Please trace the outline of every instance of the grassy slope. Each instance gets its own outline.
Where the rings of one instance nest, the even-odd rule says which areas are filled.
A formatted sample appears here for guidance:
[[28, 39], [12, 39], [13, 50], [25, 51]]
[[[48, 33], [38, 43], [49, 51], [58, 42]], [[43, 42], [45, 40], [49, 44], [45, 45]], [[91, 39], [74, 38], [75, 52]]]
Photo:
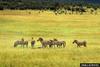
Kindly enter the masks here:
[[[57, 16], [55, 15], [51, 12], [44, 12], [40, 14], [39, 15], [38, 11], [31, 11], [31, 15], [27, 14], [30, 12], [28, 11], [0, 11], [0, 14], [4, 14], [2, 15], [0, 15], [0, 67], [22, 67], [22, 66], [25, 67], [47, 67], [79, 67], [79, 63], [84, 62], [100, 62], [100, 35], [99, 37], [100, 31], [100, 18], [99, 20], [100, 15], [59, 15]], [[28, 48], [23, 49], [19, 46], [18, 48], [13, 48], [13, 42], [22, 38], [23, 37], [26, 39], [24, 40], [29, 40], [30, 42], [32, 35], [36, 41], [38, 38], [39, 37], [43, 37], [46, 39], [58, 38], [60, 40], [65, 40], [67, 43], [67, 47], [65, 48], [55, 48], [49, 49], [51, 48], [41, 49], [37, 49], [38, 46], [41, 46], [39, 42], [37, 42], [34, 49]], [[86, 48], [77, 48], [74, 44], [73, 46], [72, 42], [74, 39], [85, 40], [88, 42], [88, 47]], [[3, 15], [5, 14], [9, 14], [7, 15]]]

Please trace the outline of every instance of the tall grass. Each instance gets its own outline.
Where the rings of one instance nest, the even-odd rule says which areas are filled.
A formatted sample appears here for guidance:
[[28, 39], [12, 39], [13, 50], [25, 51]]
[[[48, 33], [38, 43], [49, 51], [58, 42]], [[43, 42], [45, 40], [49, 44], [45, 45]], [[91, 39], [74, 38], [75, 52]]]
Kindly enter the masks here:
[[[39, 11], [36, 11], [29, 10], [25, 11], [0, 11], [0, 51], [0, 67], [79, 67], [80, 63], [85, 62], [90, 62], [99, 63], [100, 61], [100, 39], [100, 35], [99, 37], [100, 31], [100, 18], [99, 20], [100, 15], [86, 15], [88, 14], [80, 15], [56, 15], [53, 13], [49, 11], [45, 11], [45, 12], [39, 14]], [[67, 44], [66, 48], [52, 48], [38, 49], [37, 47], [41, 46], [42, 45], [38, 42], [36, 42], [35, 47], [32, 49], [30, 45], [31, 37], [34, 37], [35, 41], [36, 39], [37, 41], [38, 37], [42, 37], [47, 40], [55, 38], [57, 38], [60, 40], [65, 40]], [[29, 48], [23, 48], [19, 46], [16, 48], [13, 47], [13, 45], [14, 41], [19, 40], [22, 38], [22, 37], [29, 41]], [[81, 47], [82, 48], [77, 48], [76, 45], [72, 44], [72, 41], [75, 39], [82, 40], [86, 40], [87, 42], [87, 48]], [[31, 14], [28, 13], [31, 12]]]

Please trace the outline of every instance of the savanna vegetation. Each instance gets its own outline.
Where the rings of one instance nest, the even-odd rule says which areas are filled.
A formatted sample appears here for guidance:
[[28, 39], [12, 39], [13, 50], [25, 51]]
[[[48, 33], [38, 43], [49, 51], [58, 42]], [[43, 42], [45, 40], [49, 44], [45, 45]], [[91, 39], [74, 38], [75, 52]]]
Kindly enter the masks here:
[[[66, 14], [55, 15], [55, 13], [49, 10], [41, 12], [37, 10], [22, 10], [24, 11], [18, 10], [3, 10], [5, 11], [0, 11], [0, 67], [79, 67], [80, 65], [80, 63], [99, 63], [100, 61], [100, 21], [99, 17], [100, 17], [99, 11], [98, 9], [98, 14], [91, 14], [89, 13], [81, 15], [79, 14], [70, 14], [64, 15]], [[58, 47], [52, 48], [48, 48], [50, 47], [44, 48], [37, 48], [41, 46], [41, 42], [37, 42], [38, 37], [42, 37], [46, 40], [57, 38], [58, 40], [62, 40], [66, 41], [66, 47], [64, 48], [56, 48]], [[23, 48], [20, 46], [14, 48], [14, 42], [17, 40], [21, 40], [19, 39], [23, 38], [28, 41], [29, 41], [29, 47], [27, 48]], [[77, 48], [77, 46], [71, 42], [76, 39], [79, 40], [86, 40], [87, 42], [87, 47], [83, 47]], [[31, 41], [31, 37], [33, 37], [36, 42], [33, 48], [32, 48], [30, 43]]]

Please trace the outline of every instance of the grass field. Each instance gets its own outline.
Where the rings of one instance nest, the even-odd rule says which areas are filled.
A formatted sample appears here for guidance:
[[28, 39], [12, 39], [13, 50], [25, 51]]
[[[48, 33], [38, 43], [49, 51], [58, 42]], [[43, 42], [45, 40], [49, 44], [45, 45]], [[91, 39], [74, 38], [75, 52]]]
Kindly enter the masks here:
[[[42, 13], [39, 14], [39, 11], [33, 11], [29, 10], [23, 11], [12, 11], [8, 10], [6, 11], [0, 11], [0, 67], [79, 67], [80, 65], [80, 63], [100, 63], [100, 16], [99, 14], [97, 15], [86, 14], [82, 15], [56, 15], [52, 12], [50, 11], [46, 11]], [[42, 45], [38, 42], [36, 42], [35, 47], [32, 49], [29, 43], [29, 48], [22, 48], [19, 46], [16, 48], [13, 47], [13, 45], [14, 41], [19, 40], [23, 37], [24, 38], [30, 42], [32, 36], [36, 40], [40, 37], [42, 37], [47, 40], [50, 39], [56, 38], [60, 40], [65, 40], [67, 44], [66, 48], [46, 48], [42, 49], [36, 48], [40, 46]], [[85, 49], [84, 47], [78, 48], [73, 44], [72, 43], [74, 39], [82, 40], [86, 40], [87, 42], [87, 46]], [[31, 12], [31, 14], [28, 13]]]

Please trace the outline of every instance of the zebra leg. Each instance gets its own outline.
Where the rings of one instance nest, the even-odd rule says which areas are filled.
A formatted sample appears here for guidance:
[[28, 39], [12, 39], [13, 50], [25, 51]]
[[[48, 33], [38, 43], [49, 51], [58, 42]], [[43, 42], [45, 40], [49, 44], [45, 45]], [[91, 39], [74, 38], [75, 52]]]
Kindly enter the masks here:
[[79, 47], [77, 44], [77, 49]]
[[42, 48], [45, 48], [45, 45], [42, 45]]
[[55, 45], [54, 43], [54, 47], [55, 49]]
[[85, 43], [84, 46], [85, 47], [87, 47]]
[[49, 45], [50, 48], [52, 48], [52, 45]]
[[21, 47], [23, 47], [23, 44], [21, 44]]
[[28, 44], [26, 46], [28, 49]]
[[65, 48], [65, 44], [63, 44], [63, 48]]
[[31, 44], [32, 49], [33, 47], [33, 45]]
[[59, 45], [56, 46], [59, 47]]
[[24, 45], [23, 43], [23, 47], [24, 49]]

